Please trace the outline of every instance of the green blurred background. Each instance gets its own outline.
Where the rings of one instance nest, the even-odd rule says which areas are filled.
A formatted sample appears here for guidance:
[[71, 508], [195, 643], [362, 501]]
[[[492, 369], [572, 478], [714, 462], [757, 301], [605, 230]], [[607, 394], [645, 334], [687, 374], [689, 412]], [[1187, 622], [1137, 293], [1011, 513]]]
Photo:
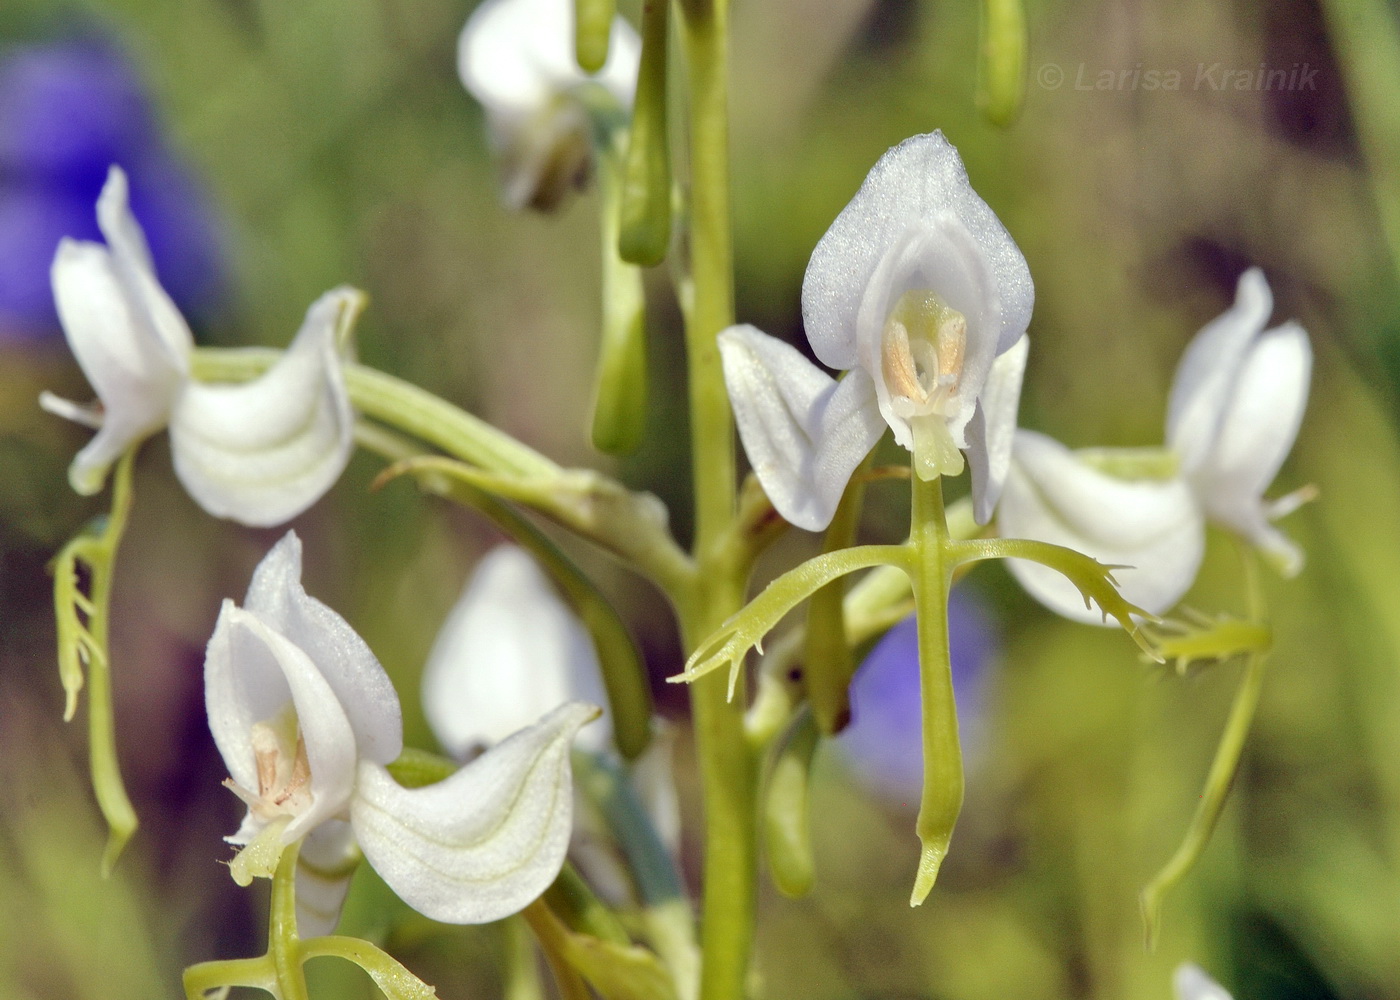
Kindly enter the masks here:
[[[1166, 999], [1176, 963], [1198, 960], [1243, 999], [1400, 997], [1400, 455], [1395, 434], [1400, 369], [1396, 159], [1400, 20], [1379, 2], [1090, 0], [1028, 6], [1031, 43], [1025, 111], [1008, 130], [988, 125], [975, 106], [978, 5], [904, 0], [740, 0], [734, 12], [733, 131], [738, 318], [800, 342], [799, 286], [810, 249], [883, 150], [908, 135], [941, 127], [961, 150], [973, 181], [1024, 249], [1038, 290], [1022, 422], [1076, 446], [1158, 444], [1174, 362], [1191, 334], [1230, 303], [1238, 273], [1259, 263], [1276, 291], [1276, 320], [1298, 317], [1312, 334], [1317, 366], [1304, 432], [1274, 492], [1315, 482], [1322, 497], [1284, 524], [1310, 554], [1300, 579], [1266, 584], [1278, 634], [1269, 680], [1234, 797], [1202, 865], [1169, 900], [1160, 949], [1144, 953], [1136, 893], [1174, 849], [1192, 811], [1239, 673], [1235, 663], [1182, 679], [1141, 662], [1121, 634], [1065, 624], [1032, 603], [995, 567], [967, 580], [992, 607], [1001, 634], [983, 747], [969, 777], [967, 809], [939, 888], [920, 910], [906, 905], [918, 847], [909, 810], [870, 797], [824, 752], [815, 796], [818, 888], [804, 901], [764, 893], [754, 992], [765, 1000]], [[366, 289], [373, 301], [358, 331], [361, 358], [467, 406], [565, 464], [599, 464], [584, 435], [599, 305], [595, 194], [575, 198], [554, 216], [515, 216], [500, 208], [481, 115], [454, 75], [455, 38], [472, 5], [462, 0], [4, 0], [0, 47], [102, 32], [135, 62], [176, 152], [197, 171], [221, 223], [229, 273], [225, 298], [197, 328], [202, 343], [285, 345], [314, 297], [340, 282]], [[260, 892], [236, 890], [221, 863], [239, 812], [203, 722], [200, 662], [221, 598], [241, 595], [252, 567], [278, 534], [212, 522], [174, 484], [163, 440], [142, 449], [134, 519], [119, 562], [113, 643], [122, 765], [144, 825], [110, 880], [97, 874], [102, 831], [86, 785], [84, 728], [62, 725], [46, 560], [106, 502], [76, 499], [63, 471], [85, 434], [37, 411], [40, 388], [88, 395], [60, 341], [5, 345], [0, 368], [0, 997], [72, 999], [179, 996], [178, 970], [189, 961], [260, 953]], [[404, 690], [409, 742], [431, 745], [412, 691], [432, 637], [490, 530], [400, 484], [368, 494], [377, 463], [361, 456], [329, 497], [295, 523], [309, 550], [308, 588], [355, 624]], [[447, 930], [408, 915], [364, 870], [343, 926], [382, 941], [448, 997], [498, 997], [498, 928]], [[679, 316], [663, 268], [649, 279], [653, 400], [647, 445], [612, 470], [667, 499], [682, 533], [688, 520]], [[580, 553], [625, 606], [658, 680], [680, 665], [672, 624], [655, 594]], [[1190, 605], [1243, 612], [1235, 556], [1216, 537]], [[1315, 67], [1312, 89], [1214, 89], [1221, 71]], [[899, 489], [872, 490], [869, 537], [895, 538], [906, 518]], [[329, 972], [320, 996], [373, 996], [355, 977]], [[1134, 88], [1135, 70], [1182, 73], [1180, 90]], [[687, 870], [695, 877], [697, 803], [686, 780]], [[684, 716], [677, 689], [657, 687], [666, 714]]]

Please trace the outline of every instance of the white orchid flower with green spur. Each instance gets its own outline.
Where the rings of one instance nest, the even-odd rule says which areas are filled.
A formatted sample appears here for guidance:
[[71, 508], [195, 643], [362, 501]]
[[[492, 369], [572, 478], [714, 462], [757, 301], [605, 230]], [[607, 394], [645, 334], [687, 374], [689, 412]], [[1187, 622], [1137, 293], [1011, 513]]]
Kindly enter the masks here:
[[725, 377], [745, 451], [776, 509], [796, 526], [819, 531], [829, 523], [851, 474], [888, 426], [900, 445], [911, 451], [914, 473], [924, 480], [962, 472], [964, 452], [971, 470], [974, 511], [980, 524], [990, 519], [1006, 474], [1028, 347], [1027, 331], [1033, 304], [1033, 284], [1023, 256], [995, 214], [973, 190], [956, 149], [938, 132], [912, 137], [885, 154], [815, 248], [803, 282], [802, 306], [808, 341], [822, 364], [847, 372], [838, 382], [810, 363], [797, 350], [748, 326], [731, 327], [719, 336]]
[[55, 302], [71, 350], [100, 399], [97, 407], [83, 407], [45, 392], [40, 401], [46, 410], [97, 429], [97, 434], [76, 456], [68, 474], [74, 490], [86, 496], [99, 491], [113, 462], [145, 438], [169, 425], [176, 474], [193, 498], [210, 513], [256, 527], [283, 523], [313, 504], [338, 478], [352, 452], [354, 418], [344, 380], [343, 364], [349, 328], [361, 307], [364, 296], [350, 288], [333, 289], [310, 307], [303, 325], [284, 357], [260, 378], [242, 385], [204, 385], [191, 377], [193, 339], [187, 324], [156, 278], [142, 229], [129, 208], [126, 175], [114, 165], [99, 198], [96, 215], [107, 244], [63, 239], [51, 267]]
[[[1204, 524], [1208, 518], [1246, 537], [1287, 576], [1302, 568], [1302, 552], [1268, 522], [1296, 508], [1303, 493], [1270, 504], [1261, 499], [1295, 440], [1307, 400], [1312, 354], [1306, 331], [1293, 321], [1265, 331], [1273, 300], [1262, 272], [1253, 267], [1240, 277], [1235, 305], [1201, 329], [1184, 353], [1172, 387], [1166, 427], [1167, 450], [1097, 449], [1074, 452], [1042, 434], [1017, 430], [1011, 470], [998, 513], [999, 532], [1005, 537], [1030, 538], [1065, 545], [1112, 565], [1124, 597], [1155, 615], [1172, 608], [1193, 584], [1204, 553]], [[1105, 623], [1065, 579], [1032, 562], [1012, 559], [1011, 572], [1031, 595], [1059, 614], [1082, 622]]]
[[1232, 1000], [1230, 993], [1213, 980], [1203, 969], [1192, 963], [1181, 963], [1174, 972], [1173, 980], [1174, 990], [1177, 1000]]
[[572, 821], [570, 746], [577, 730], [600, 713], [595, 706], [571, 701], [505, 739], [443, 781], [413, 790], [399, 785], [385, 767], [403, 750], [399, 700], [382, 666], [346, 621], [301, 588], [301, 542], [290, 532], [267, 555], [256, 570], [243, 607], [224, 602], [204, 663], [209, 726], [231, 776], [227, 784], [249, 807], [237, 832], [227, 840], [243, 849], [233, 863], [234, 877], [245, 884], [255, 875], [270, 875], [283, 846], [300, 841], [297, 906], [304, 936], [332, 930], [359, 851], [406, 904], [431, 918], [450, 923], [483, 923], [517, 912], [548, 888], [562, 865]]
[[487, 0], [474, 10], [458, 38], [458, 71], [464, 87], [484, 107], [489, 135], [503, 171], [503, 199], [510, 208], [552, 208], [585, 179], [592, 161], [590, 110], [584, 99], [585, 87], [613, 103], [619, 112], [629, 112], [633, 104], [642, 46], [636, 31], [618, 15], [614, 17], [605, 65], [593, 76], [578, 68], [574, 52], [574, 0]]

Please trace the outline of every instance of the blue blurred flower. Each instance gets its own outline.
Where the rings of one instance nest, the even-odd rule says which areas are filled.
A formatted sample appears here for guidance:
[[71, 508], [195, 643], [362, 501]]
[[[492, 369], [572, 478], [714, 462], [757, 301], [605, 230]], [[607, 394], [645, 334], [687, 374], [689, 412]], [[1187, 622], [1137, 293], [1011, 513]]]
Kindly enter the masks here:
[[99, 237], [91, 209], [113, 164], [120, 164], [130, 177], [132, 210], [142, 219], [161, 281], [184, 312], [197, 314], [213, 304], [221, 282], [217, 229], [198, 183], [164, 143], [151, 106], [131, 65], [107, 44], [87, 41], [19, 46], [0, 51], [0, 341], [33, 340], [59, 336], [48, 272], [61, 237], [94, 240]]
[[[915, 618], [911, 615], [888, 631], [875, 646], [857, 672], [851, 686], [852, 722], [837, 740], [857, 777], [881, 796], [913, 808], [919, 801], [922, 785], [921, 716]], [[949, 626], [954, 689], [965, 756], [973, 762], [983, 733], [983, 714], [989, 667], [998, 652], [988, 613], [970, 592], [960, 588], [952, 593], [949, 605]]]

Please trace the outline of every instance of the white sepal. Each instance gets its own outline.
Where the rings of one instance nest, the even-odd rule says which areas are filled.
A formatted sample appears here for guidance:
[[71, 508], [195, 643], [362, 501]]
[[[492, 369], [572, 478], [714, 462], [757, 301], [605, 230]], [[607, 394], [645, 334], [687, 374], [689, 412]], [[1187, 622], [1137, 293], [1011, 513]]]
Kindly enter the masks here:
[[188, 491], [207, 512], [255, 527], [281, 524], [305, 510], [330, 488], [343, 470], [353, 449], [354, 417], [345, 383], [341, 347], [343, 330], [358, 312], [363, 296], [353, 289], [339, 288], [323, 296], [312, 305], [295, 340], [275, 366], [255, 381], [239, 385], [186, 384], [175, 405], [170, 426], [175, 472]]
[[1029, 350], [1029, 337], [1023, 335], [1012, 348], [1002, 354], [994, 361], [975, 413], [968, 427], [967, 461], [970, 469], [974, 516], [979, 525], [990, 521], [1000, 497], [1011, 463], [1022, 384]]
[[864, 371], [856, 370], [838, 382], [812, 364], [795, 348], [748, 325], [730, 327], [718, 336], [726, 386], [747, 456], [775, 509], [792, 524], [810, 531], [823, 530], [830, 522], [851, 475], [883, 433], [885, 425], [875, 404], [873, 384]]
[[304, 651], [316, 665], [345, 713], [352, 729], [358, 754], [382, 764], [389, 764], [403, 752], [401, 711], [392, 682], [366, 643], [340, 615], [319, 600], [307, 594], [302, 584], [302, 545], [296, 533], [290, 530], [266, 555], [255, 570], [244, 601], [244, 608]]
[[[1055, 440], [1033, 432], [1017, 431], [1011, 466], [997, 514], [999, 533], [1005, 538], [1027, 538], [1065, 546], [1112, 565], [1130, 567], [1113, 571], [1124, 598], [1149, 612], [1160, 613], [1171, 608], [1192, 585], [1204, 552], [1203, 516], [1187, 484], [1178, 478], [1125, 480], [1097, 471]], [[1065, 578], [1047, 566], [1011, 558], [1009, 570], [1032, 596], [1059, 614], [1078, 621], [1104, 625], [1102, 610], [1087, 607], [1081, 593]]]
[[[460, 759], [480, 747], [496, 744], [569, 700], [605, 704], [606, 698], [595, 648], [586, 628], [557, 594], [533, 558], [518, 546], [505, 544], [484, 556], [440, 631], [425, 666], [421, 687], [423, 708], [430, 727], [445, 751]], [[597, 751], [610, 746], [612, 726], [606, 718], [579, 735], [580, 748]]]
[[1177, 1000], [1232, 1000], [1231, 995], [1198, 966], [1192, 963], [1183, 963], [1176, 968], [1173, 978], [1174, 988]]
[[1272, 307], [1272, 295], [1260, 270], [1251, 267], [1240, 279], [1236, 301], [1232, 308], [1202, 329], [1185, 351], [1174, 380], [1167, 420], [1167, 444], [1180, 456], [1183, 476], [1191, 483], [1208, 517], [1248, 539], [1286, 576], [1295, 575], [1303, 566], [1303, 551], [1268, 522], [1286, 511], [1264, 502], [1263, 496], [1295, 442], [1306, 406], [1311, 376], [1312, 352], [1306, 331], [1294, 321], [1264, 332]]
[[1252, 343], [1267, 323], [1273, 307], [1272, 293], [1260, 268], [1250, 268], [1240, 276], [1234, 305], [1203, 327], [1184, 351], [1175, 375], [1169, 399], [1166, 426], [1167, 443], [1181, 458], [1183, 472], [1188, 474], [1207, 459], [1219, 434], [1239, 372]]
[[98, 220], [108, 245], [64, 239], [60, 243], [50, 272], [56, 307], [69, 344], [79, 364], [102, 403], [102, 424], [96, 436], [76, 456], [68, 472], [74, 490], [86, 496], [100, 491], [110, 464], [137, 442], [162, 428], [188, 371], [193, 339], [179, 312], [156, 280], [140, 227], [129, 211], [126, 176], [113, 166], [98, 202]]
[[417, 789], [402, 788], [381, 765], [361, 763], [357, 794], [351, 806], [351, 821], [366, 859], [406, 903], [431, 918], [450, 923], [484, 923], [518, 911], [543, 892], [558, 874], [567, 848], [572, 819], [571, 744], [577, 729], [601, 713], [596, 706], [570, 702], [529, 728], [507, 738], [442, 782]]

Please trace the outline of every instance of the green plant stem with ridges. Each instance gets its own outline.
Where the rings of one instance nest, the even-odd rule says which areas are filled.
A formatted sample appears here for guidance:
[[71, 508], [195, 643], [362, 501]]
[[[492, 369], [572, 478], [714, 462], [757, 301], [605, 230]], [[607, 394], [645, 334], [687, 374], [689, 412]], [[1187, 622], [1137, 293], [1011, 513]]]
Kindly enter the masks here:
[[[689, 89], [689, 152], [691, 183], [691, 300], [686, 331], [690, 427], [695, 509], [694, 555], [698, 572], [694, 597], [680, 608], [682, 639], [689, 652], [742, 605], [747, 564], [728, 555], [727, 537], [732, 534], [736, 516], [734, 433], [716, 335], [733, 322], [733, 282], [728, 125], [728, 0], [685, 0], [680, 4]], [[691, 691], [693, 723], [704, 797], [705, 851], [701, 941], [702, 953], [701, 1000], [740, 1000], [744, 995], [755, 924], [757, 855], [756, 812], [756, 762], [744, 734], [742, 700], [730, 701], [723, 676], [713, 676], [693, 684]]]
[[300, 842], [284, 847], [273, 878], [269, 922], [269, 953], [275, 969], [279, 1000], [309, 1000], [297, 927], [295, 893], [296, 871]]

